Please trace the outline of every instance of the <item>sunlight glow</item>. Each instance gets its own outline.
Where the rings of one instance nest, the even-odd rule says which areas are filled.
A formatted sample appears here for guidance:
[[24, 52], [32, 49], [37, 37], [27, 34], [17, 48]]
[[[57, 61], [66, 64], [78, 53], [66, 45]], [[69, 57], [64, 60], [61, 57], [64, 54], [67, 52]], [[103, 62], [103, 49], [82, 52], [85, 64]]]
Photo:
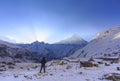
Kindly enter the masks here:
[[40, 31], [40, 30], [36, 32], [36, 40], [41, 41], [47, 41], [47, 37], [48, 39], [50, 35], [50, 32], [48, 31], [42, 31], [44, 30]]
[[8, 35], [7, 33], [6, 37], [5, 35], [6, 39], [5, 41], [10, 41], [14, 43], [31, 43], [35, 41], [37, 41], [42, 42], [42, 41], [46, 42], [50, 41], [48, 39], [50, 38], [53, 32], [52, 30], [48, 29], [47, 30], [44, 26], [44, 28], [36, 27], [31, 27], [33, 28], [27, 27], [20, 27], [15, 30], [17, 32], [12, 33]]

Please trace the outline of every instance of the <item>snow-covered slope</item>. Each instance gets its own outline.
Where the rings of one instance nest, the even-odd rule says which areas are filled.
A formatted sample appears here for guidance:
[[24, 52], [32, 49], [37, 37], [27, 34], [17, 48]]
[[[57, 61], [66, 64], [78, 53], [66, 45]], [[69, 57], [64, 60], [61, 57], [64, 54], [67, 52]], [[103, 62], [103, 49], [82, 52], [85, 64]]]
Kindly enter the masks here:
[[58, 44], [88, 44], [86, 43], [88, 42], [83, 39], [78, 35], [73, 35], [73, 36], [68, 38], [64, 40], [60, 40], [62, 41], [55, 43]]
[[120, 27], [115, 27], [117, 28], [112, 28], [106, 31], [102, 32], [98, 34], [97, 35], [92, 41], [83, 48], [76, 51], [71, 57], [103, 57], [107, 56], [105, 57], [110, 56], [120, 56]]
[[[45, 55], [48, 61], [49, 60], [56, 59], [60, 59], [64, 57], [70, 56], [72, 54], [77, 50], [83, 47], [88, 43], [82, 39], [77, 38], [79, 39], [76, 38], [78, 37], [74, 37], [74, 38], [70, 40], [75, 40], [74, 42], [63, 43], [59, 44], [57, 43], [53, 44], [43, 43], [45, 42], [40, 42], [36, 41], [30, 44], [20, 44], [18, 45], [29, 50], [37, 54], [39, 59], [43, 56]], [[75, 43], [75, 41], [76, 41], [78, 42]]]
[[37, 60], [36, 56], [34, 56], [36, 55], [26, 49], [20, 48], [22, 47], [17, 46], [14, 44], [10, 43], [0, 40], [0, 62], [36, 62]]

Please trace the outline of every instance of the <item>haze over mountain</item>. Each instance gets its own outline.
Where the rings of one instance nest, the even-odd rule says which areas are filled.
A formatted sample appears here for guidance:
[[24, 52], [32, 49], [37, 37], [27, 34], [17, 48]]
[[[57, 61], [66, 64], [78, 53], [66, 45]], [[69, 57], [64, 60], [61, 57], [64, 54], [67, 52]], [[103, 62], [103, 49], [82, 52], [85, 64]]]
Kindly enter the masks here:
[[112, 28], [105, 31], [97, 34], [95, 38], [88, 43], [90, 44], [88, 44], [83, 48], [76, 51], [71, 57], [85, 57], [83, 58], [88, 57], [86, 58], [95, 57], [93, 58], [99, 57], [97, 58], [104, 57], [119, 57], [120, 55], [120, 27], [114, 27], [116, 28]]
[[61, 43], [61, 41], [57, 43], [53, 44], [43, 43], [45, 42], [40, 42], [36, 41], [30, 44], [17, 44], [23, 48], [25, 48], [37, 54], [39, 60], [40, 59], [41, 59], [42, 56], [47, 56], [45, 57], [49, 60], [56, 59], [62, 59], [63, 57], [67, 57], [74, 53], [77, 49], [79, 49], [83, 47], [88, 43], [80, 37], [78, 36], [73, 35], [75, 36], [72, 36], [72, 37], [65, 40], [63, 42], [63, 39]]

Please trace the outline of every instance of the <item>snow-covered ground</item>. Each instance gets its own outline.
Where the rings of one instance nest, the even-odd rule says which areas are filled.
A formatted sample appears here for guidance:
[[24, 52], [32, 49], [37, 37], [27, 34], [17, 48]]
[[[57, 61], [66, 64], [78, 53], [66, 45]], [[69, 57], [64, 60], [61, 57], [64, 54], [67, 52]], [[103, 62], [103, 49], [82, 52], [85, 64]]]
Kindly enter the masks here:
[[[2, 68], [6, 68], [6, 71], [0, 71], [0, 81], [107, 81], [109, 81], [104, 79], [102, 80], [100, 78], [104, 77], [102, 76], [108, 73], [120, 73], [120, 71], [117, 71], [116, 67], [120, 66], [120, 63], [116, 63], [112, 64], [109, 66], [105, 66], [104, 64], [100, 64], [99, 67], [82, 67], [81, 69], [79, 63], [64, 63], [57, 61], [59, 62], [55, 61], [52, 61], [47, 63], [46, 73], [39, 73], [40, 68], [40, 64], [38, 63], [18, 63], [14, 65], [12, 65], [1, 64], [1, 70]], [[5, 67], [3, 66], [5, 65]]]

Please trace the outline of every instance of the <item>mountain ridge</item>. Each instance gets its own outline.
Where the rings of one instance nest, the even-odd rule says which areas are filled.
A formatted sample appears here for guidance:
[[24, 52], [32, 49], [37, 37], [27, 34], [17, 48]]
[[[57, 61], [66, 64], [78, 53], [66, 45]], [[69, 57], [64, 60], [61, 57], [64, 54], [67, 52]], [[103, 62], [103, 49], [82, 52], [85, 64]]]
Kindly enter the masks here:
[[37, 60], [36, 55], [32, 53], [32, 52], [26, 49], [20, 47], [15, 44], [10, 43], [2, 40], [0, 40], [0, 62], [37, 62]]
[[71, 57], [87, 57], [85, 58], [96, 57], [94, 58], [98, 57], [111, 56], [120, 56], [120, 42], [119, 44], [120, 38], [120, 27], [115, 27], [117, 28], [111, 28], [105, 31], [101, 32], [98, 34], [97, 34], [95, 38], [88, 43], [90, 44], [88, 44], [84, 47], [83, 48], [78, 50], [73, 54], [72, 53]]
[[78, 41], [81, 43], [66, 44], [68, 43], [64, 44], [63, 43], [61, 44], [57, 43], [51, 44], [42, 42], [36, 41], [30, 44], [18, 44], [18, 46], [19, 46], [26, 49], [31, 50], [33, 52], [35, 52], [38, 57], [38, 59], [41, 59], [42, 56], [47, 56], [45, 57], [49, 60], [56, 59], [60, 59], [64, 57], [67, 57], [74, 53], [77, 49], [79, 49], [83, 47], [88, 43], [82, 39], [82, 41]]

